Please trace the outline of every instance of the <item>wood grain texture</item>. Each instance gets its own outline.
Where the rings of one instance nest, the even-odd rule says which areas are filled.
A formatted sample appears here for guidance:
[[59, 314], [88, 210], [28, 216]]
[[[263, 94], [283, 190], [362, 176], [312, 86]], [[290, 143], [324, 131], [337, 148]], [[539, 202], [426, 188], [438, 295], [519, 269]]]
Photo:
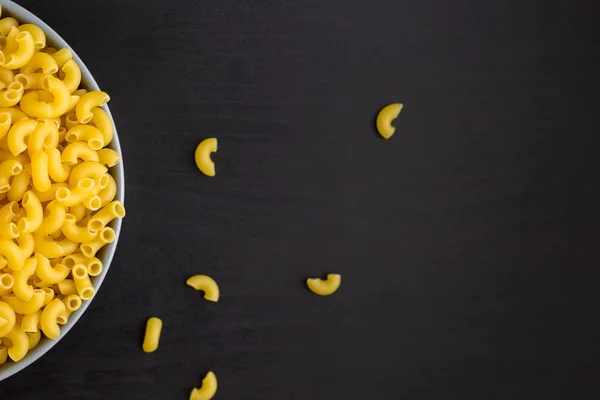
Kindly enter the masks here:
[[[72, 332], [42, 359], [0, 385], [0, 399], [184, 399], [210, 368], [219, 377], [218, 399], [271, 400], [394, 399], [597, 399], [600, 349], [598, 309], [600, 198], [598, 186], [600, 132], [598, 84], [599, 58], [597, 20], [600, 3], [529, 0], [384, 1], [101, 0], [20, 1], [49, 24], [75, 48], [110, 97], [125, 159], [127, 216], [114, 264], [92, 305]], [[217, 175], [213, 180], [198, 173], [192, 154], [200, 139], [218, 136]], [[384, 142], [374, 131], [374, 115], [389, 102], [405, 103], [394, 138]], [[305, 277], [338, 271], [344, 277], [340, 291], [328, 299], [313, 295], [302, 285]], [[208, 273], [221, 284], [221, 302], [208, 303], [184, 285], [187, 276]], [[159, 350], [149, 356], [140, 350], [144, 321], [154, 315], [165, 321]]]

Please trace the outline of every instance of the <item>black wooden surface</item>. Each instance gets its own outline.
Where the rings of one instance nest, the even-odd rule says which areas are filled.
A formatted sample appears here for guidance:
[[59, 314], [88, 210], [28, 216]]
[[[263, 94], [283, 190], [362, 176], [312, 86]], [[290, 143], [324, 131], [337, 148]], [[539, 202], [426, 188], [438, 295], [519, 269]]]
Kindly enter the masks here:
[[[598, 1], [487, 0], [249, 1], [21, 0], [22, 4], [48, 23], [75, 48], [102, 86], [110, 95], [125, 159], [127, 215], [115, 260], [100, 292], [78, 325], [42, 359], [0, 385], [0, 399], [184, 399], [210, 368], [219, 376], [218, 399], [328, 400], [338, 399], [597, 399], [600, 351], [598, 314], [600, 195], [598, 185], [600, 132], [598, 84], [599, 66]], [[395, 137], [384, 142], [373, 129], [376, 111], [389, 102], [405, 102]], [[219, 139], [215, 179], [199, 174], [191, 157], [199, 140], [214, 136]], [[344, 277], [340, 292], [328, 299], [312, 295], [302, 284], [306, 277], [337, 271]], [[220, 283], [223, 298], [215, 305], [183, 285], [187, 276], [208, 273]], [[151, 315], [164, 319], [160, 350], [148, 356], [140, 350], [144, 321]]]

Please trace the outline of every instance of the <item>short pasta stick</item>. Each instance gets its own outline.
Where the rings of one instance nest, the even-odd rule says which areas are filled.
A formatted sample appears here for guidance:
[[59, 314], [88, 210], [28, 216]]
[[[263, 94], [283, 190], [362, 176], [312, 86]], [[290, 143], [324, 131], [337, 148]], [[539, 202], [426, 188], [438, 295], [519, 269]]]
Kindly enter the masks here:
[[17, 362], [24, 358], [27, 353], [29, 349], [29, 340], [26, 334], [19, 327], [15, 326], [12, 331], [5, 336], [12, 342], [12, 346], [8, 350], [8, 355], [13, 361]]
[[311, 278], [307, 279], [307, 285], [311, 291], [318, 295], [325, 296], [330, 295], [337, 291], [341, 283], [341, 275], [337, 274], [328, 274], [327, 279], [323, 280], [318, 278]]
[[126, 214], [125, 209], [120, 201], [114, 201], [109, 204], [97, 212], [89, 221], [87, 226], [88, 230], [92, 232], [96, 232], [101, 230], [109, 223], [116, 218], [124, 218]]
[[195, 161], [197, 166], [200, 171], [206, 175], [211, 177], [215, 176], [215, 167], [214, 162], [210, 159], [210, 154], [217, 151], [217, 138], [209, 138], [202, 141], [197, 147], [195, 153]]
[[210, 370], [206, 375], [202, 382], [201, 388], [196, 388], [192, 389], [189, 399], [192, 400], [209, 400], [213, 398], [216, 393], [218, 385], [216, 375]]
[[71, 279], [66, 279], [62, 281], [58, 283], [57, 282], [58, 289], [62, 295], [67, 295], [76, 294], [77, 290], [74, 281]]
[[390, 104], [384, 107], [378, 114], [376, 121], [377, 130], [384, 139], [389, 139], [393, 135], [395, 131], [395, 127], [392, 126], [392, 122], [397, 118], [403, 107], [403, 104], [397, 103], [393, 103], [395, 104]]
[[24, 233], [31, 233], [38, 230], [43, 221], [43, 209], [40, 201], [34, 193], [29, 191], [24, 194], [22, 201], [22, 205], [26, 212], [26, 216], [20, 219], [18, 223], [19, 232]]
[[60, 315], [65, 313], [66, 309], [64, 303], [58, 299], [54, 299], [43, 309], [40, 320], [40, 324], [42, 332], [50, 339], [57, 339], [60, 335], [60, 328], [58, 325], [57, 320]]
[[113, 229], [109, 227], [104, 227], [99, 233], [92, 241], [81, 244], [80, 249], [82, 254], [83, 254], [87, 257], [94, 257], [99, 250], [108, 243], [112, 243], [116, 238], [116, 233]]
[[95, 290], [92, 285], [87, 271], [86, 267], [82, 265], [76, 265], [72, 270], [73, 279], [75, 283], [78, 293], [82, 300], [88, 300], [92, 298], [95, 294]]
[[206, 275], [196, 275], [191, 277], [186, 280], [186, 284], [196, 290], [204, 291], [204, 299], [215, 302], [219, 301], [220, 292], [218, 284], [210, 277]]
[[0, 319], [2, 320], [2, 324], [0, 324], [0, 338], [6, 336], [14, 328], [16, 321], [16, 316], [14, 308], [8, 303], [0, 301]]
[[103, 264], [98, 258], [94, 257], [92, 258], [91, 258], [87, 265], [88, 273], [91, 276], [99, 276], [103, 269]]
[[149, 353], [154, 352], [158, 348], [159, 342], [162, 326], [162, 321], [156, 317], [152, 317], [147, 320], [145, 335], [142, 347], [145, 353]]
[[29, 332], [31, 333], [39, 331], [39, 324], [41, 313], [39, 310], [33, 313], [24, 315], [21, 324], [21, 329], [25, 332]]
[[92, 109], [96, 107], [101, 107], [108, 103], [110, 97], [107, 93], [100, 91], [91, 91], [82, 96], [76, 107], [76, 114], [79, 121], [83, 124], [87, 124], [92, 120], [93, 116]]

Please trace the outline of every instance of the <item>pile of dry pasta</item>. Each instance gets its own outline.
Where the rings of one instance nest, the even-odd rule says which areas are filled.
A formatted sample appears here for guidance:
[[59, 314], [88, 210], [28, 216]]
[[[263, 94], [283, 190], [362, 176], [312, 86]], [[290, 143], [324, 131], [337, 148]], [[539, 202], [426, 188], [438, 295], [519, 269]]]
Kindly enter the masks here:
[[60, 328], [84, 301], [94, 297], [94, 288], [89, 278], [102, 273], [102, 262], [95, 256], [103, 246], [115, 240], [115, 231], [108, 225], [113, 219], [124, 217], [125, 211], [121, 202], [115, 200], [118, 185], [107, 170], [122, 159], [117, 152], [106, 147], [112, 141], [114, 130], [111, 119], [101, 108], [110, 98], [105, 92], [80, 90], [81, 72], [69, 49], [47, 48], [44, 32], [34, 24], [20, 24], [11, 17], [0, 19], [0, 365], [9, 358], [19, 362], [40, 340], [42, 334], [51, 339], [59, 338]]

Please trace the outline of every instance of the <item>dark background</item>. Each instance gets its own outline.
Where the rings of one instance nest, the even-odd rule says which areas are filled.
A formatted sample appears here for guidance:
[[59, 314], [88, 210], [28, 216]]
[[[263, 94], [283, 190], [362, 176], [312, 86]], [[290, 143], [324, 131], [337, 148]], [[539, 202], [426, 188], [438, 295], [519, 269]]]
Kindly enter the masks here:
[[[353, 1], [139, 0], [24, 0], [19, 2], [43, 19], [71, 44], [112, 99], [111, 104], [125, 157], [127, 213], [115, 260], [98, 296], [76, 327], [42, 359], [0, 385], [0, 399], [185, 399], [210, 368], [219, 377], [218, 399], [328, 400], [337, 399], [597, 399], [600, 395], [599, 285], [600, 161], [598, 1], [486, 0]], [[219, 141], [216, 178], [204, 177], [193, 164], [193, 151], [200, 140], [214, 135]], [[394, 138], [384, 142], [373, 129], [377, 110], [391, 102], [405, 103]], [[327, 299], [311, 294], [304, 286], [305, 277], [339, 271], [344, 278], [339, 292]], [[217, 304], [207, 302], [183, 283], [187, 276], [206, 272], [219, 282], [223, 296]], [[143, 328], [148, 316], [159, 316], [165, 321], [159, 350], [149, 356], [141, 351]]]

